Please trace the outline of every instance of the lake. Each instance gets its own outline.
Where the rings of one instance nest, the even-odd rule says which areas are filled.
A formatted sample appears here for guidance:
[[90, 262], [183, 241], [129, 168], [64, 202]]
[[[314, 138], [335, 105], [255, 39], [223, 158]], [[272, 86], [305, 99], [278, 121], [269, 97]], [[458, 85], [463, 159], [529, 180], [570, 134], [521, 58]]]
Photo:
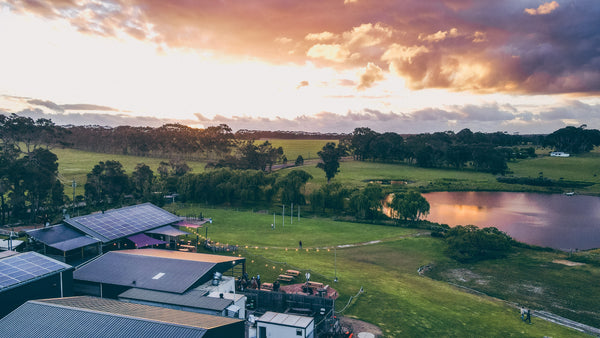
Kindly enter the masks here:
[[530, 244], [550, 247], [567, 251], [574, 249], [585, 250], [600, 247], [600, 197], [578, 195], [570, 196], [557, 194], [514, 193], [508, 192], [436, 192], [423, 194], [430, 204], [430, 214], [425, 218], [433, 222], [447, 224], [451, 226], [460, 225], [475, 225], [479, 227], [495, 227], [519, 241]]

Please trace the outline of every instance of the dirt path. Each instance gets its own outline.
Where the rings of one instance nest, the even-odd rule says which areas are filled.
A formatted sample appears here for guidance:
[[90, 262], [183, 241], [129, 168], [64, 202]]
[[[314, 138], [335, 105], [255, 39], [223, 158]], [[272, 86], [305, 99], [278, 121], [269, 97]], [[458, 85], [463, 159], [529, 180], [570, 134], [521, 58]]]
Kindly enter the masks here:
[[367, 332], [371, 333], [377, 337], [382, 337], [383, 335], [382, 330], [377, 326], [373, 324], [349, 317], [340, 317], [340, 322], [343, 327], [352, 327], [353, 332], [356, 337], [358, 333]]

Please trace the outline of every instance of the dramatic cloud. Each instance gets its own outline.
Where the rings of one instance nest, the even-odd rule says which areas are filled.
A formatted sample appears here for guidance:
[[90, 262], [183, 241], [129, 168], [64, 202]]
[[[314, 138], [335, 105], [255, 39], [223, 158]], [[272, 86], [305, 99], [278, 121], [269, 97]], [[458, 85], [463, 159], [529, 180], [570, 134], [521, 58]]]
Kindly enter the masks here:
[[358, 90], [364, 90], [371, 87], [377, 81], [383, 80], [386, 77], [384, 77], [382, 69], [373, 63], [369, 63], [360, 76], [360, 81], [357, 87]]
[[[221, 2], [207, 0], [195, 1], [132, 0], [30, 1], [8, 0], [8, 6], [15, 11], [29, 12], [49, 18], [66, 20], [84, 33], [118, 37], [124, 34], [143, 40], [171, 46], [245, 55], [251, 50], [252, 56], [278, 62], [304, 62], [303, 56], [316, 61], [333, 62], [343, 67], [355, 67], [371, 62], [384, 69], [389, 67], [393, 74], [408, 78], [412, 88], [446, 88], [459, 90], [549, 93], [600, 92], [600, 63], [597, 52], [600, 30], [597, 20], [600, 15], [600, 8], [595, 0], [580, 0], [562, 8], [556, 0], [533, 7], [514, 8], [520, 3], [491, 0], [471, 1], [451, 0], [411, 1], [399, 3], [391, 0], [376, 1], [336, 0], [306, 0], [298, 3], [280, 0]], [[552, 12], [552, 19], [542, 19]], [[518, 11], [528, 14], [519, 16]]]
[[536, 8], [537, 9], [531, 8], [525, 8], [524, 12], [530, 15], [543, 15], [548, 14], [552, 12], [559, 7], [559, 4], [555, 1], [553, 1], [549, 3], [545, 3]]

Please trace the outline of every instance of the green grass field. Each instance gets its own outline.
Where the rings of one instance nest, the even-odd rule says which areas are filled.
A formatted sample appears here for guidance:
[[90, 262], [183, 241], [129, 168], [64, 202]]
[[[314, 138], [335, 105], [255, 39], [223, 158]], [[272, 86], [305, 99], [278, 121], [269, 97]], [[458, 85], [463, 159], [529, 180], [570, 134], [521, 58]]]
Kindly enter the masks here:
[[[505, 337], [510, 336], [541, 337], [545, 336], [560, 337], [584, 336], [574, 331], [534, 318], [533, 325], [527, 325], [520, 320], [518, 310], [503, 302], [493, 298], [471, 294], [445, 282], [421, 276], [417, 273], [419, 267], [428, 264], [453, 264], [451, 260], [443, 256], [443, 242], [426, 235], [416, 236], [421, 230], [332, 221], [328, 219], [302, 218], [290, 225], [288, 217], [285, 227], [281, 227], [281, 215], [276, 215], [277, 227], [271, 231], [272, 214], [243, 211], [232, 209], [213, 209], [197, 206], [171, 206], [171, 211], [184, 215], [202, 214], [213, 219], [213, 224], [208, 226], [208, 237], [217, 242], [241, 245], [240, 251], [233, 254], [247, 257], [247, 269], [251, 275], [260, 274], [263, 281], [274, 281], [277, 275], [290, 268], [312, 273], [311, 279], [328, 284], [339, 292], [341, 296], [336, 302], [337, 311], [344, 309], [343, 315], [354, 317], [376, 324], [382, 329], [386, 337], [411, 337], [432, 336], [455, 337]], [[595, 275], [578, 274], [575, 278], [580, 279], [580, 283], [593, 283]], [[364, 291], [346, 307], [351, 296], [355, 296], [362, 286]], [[333, 245], [354, 244], [348, 247], [333, 249]], [[297, 250], [299, 240], [303, 241], [303, 250]], [[199, 228], [198, 235], [203, 236], [206, 230]], [[376, 240], [380, 242], [363, 245], [358, 244]], [[334, 276], [339, 277], [339, 282], [333, 283]]]
[[[460, 284], [513, 303], [521, 301], [535, 309], [542, 308], [592, 324], [596, 323], [598, 312], [597, 299], [586, 294], [586, 285], [595, 285], [600, 275], [596, 264], [575, 268], [552, 263], [554, 259], [564, 258], [565, 253], [543, 252], [521, 249], [506, 259], [463, 266], [443, 256], [443, 241], [426, 236], [413, 236], [423, 230], [341, 222], [319, 218], [295, 218], [292, 225], [287, 208], [285, 223], [282, 227], [281, 208], [260, 213], [182, 205], [171, 210], [181, 215], [202, 214], [215, 220], [208, 228], [208, 237], [217, 242], [240, 245], [242, 249], [234, 254], [247, 257], [249, 273], [260, 273], [265, 281], [273, 280], [285, 269], [293, 268], [312, 273], [313, 279], [333, 286], [341, 295], [336, 304], [338, 310], [345, 308], [343, 315], [359, 318], [380, 326], [387, 337], [442, 336], [504, 337], [509, 336], [540, 337], [544, 336], [563, 337], [579, 336], [577, 332], [534, 318], [533, 325], [526, 325], [519, 319], [518, 310], [506, 303], [490, 297], [471, 294], [448, 283]], [[508, 190], [537, 191], [535, 187], [499, 184], [494, 175], [474, 172], [437, 169], [423, 169], [406, 165], [348, 161], [343, 161], [339, 173], [333, 180], [351, 187], [365, 186], [370, 180], [404, 180], [412, 187], [435, 190]], [[600, 194], [599, 182], [594, 174], [600, 167], [600, 156], [591, 154], [567, 159], [544, 157], [508, 164], [515, 175], [537, 177], [540, 171], [547, 178], [595, 182], [585, 193]], [[147, 163], [154, 171], [161, 159], [86, 153], [72, 150], [54, 149], [59, 158], [61, 176], [68, 181], [75, 177], [81, 189], [85, 176], [98, 161], [119, 160], [129, 174], [137, 163]], [[315, 177], [308, 183], [307, 192], [325, 183], [325, 174], [313, 162], [301, 167]], [[274, 145], [289, 149], [296, 143], [296, 153], [301, 154], [307, 144], [298, 146], [297, 141], [284, 140], [279, 145], [273, 140]], [[432, 263], [431, 278], [417, 275], [417, 268]], [[332, 249], [337, 245], [364, 243], [378, 241], [369, 245]], [[195, 172], [204, 171], [204, 163], [188, 162]], [[347, 302], [362, 286], [365, 291], [346, 307]], [[325, 141], [314, 142], [310, 151], [318, 151]], [[206, 229], [200, 229], [191, 236], [204, 236]], [[274, 211], [276, 230], [270, 230]], [[300, 239], [304, 244], [303, 250], [296, 250]], [[485, 278], [463, 278], [466, 276], [485, 276]], [[334, 274], [340, 282], [333, 284]], [[287, 156], [291, 162], [298, 156]]]
[[284, 153], [288, 160], [288, 162], [293, 163], [300, 154], [305, 161], [311, 159], [318, 159], [317, 151], [320, 151], [327, 142], [333, 142], [337, 143], [337, 140], [305, 140], [301, 139], [297, 140], [272, 139], [268, 141], [275, 147], [280, 147], [280, 146], [284, 149]]

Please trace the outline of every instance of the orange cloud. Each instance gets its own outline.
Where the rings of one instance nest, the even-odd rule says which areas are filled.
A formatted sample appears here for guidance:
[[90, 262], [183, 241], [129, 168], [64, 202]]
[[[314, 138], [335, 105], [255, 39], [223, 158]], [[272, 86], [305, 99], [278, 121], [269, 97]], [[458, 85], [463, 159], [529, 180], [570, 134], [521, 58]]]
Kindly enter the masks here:
[[559, 7], [559, 4], [555, 1], [553, 1], [549, 3], [545, 3], [539, 6], [536, 9], [532, 8], [525, 8], [524, 12], [530, 15], [544, 15], [549, 14], [555, 10]]
[[369, 63], [360, 76], [360, 81], [357, 87], [357, 90], [364, 90], [373, 86], [376, 81], [380, 81], [385, 78], [382, 69], [373, 63]]
[[[93, 0], [29, 1], [7, 0], [10, 11], [22, 13], [31, 13], [51, 19], [64, 20], [84, 33], [118, 38], [126, 35], [161, 46], [196, 50], [229, 60], [239, 57], [256, 59], [275, 64], [304, 64], [309, 61], [317, 67], [332, 67], [353, 71], [371, 63], [385, 71], [406, 78], [413, 88], [447, 88], [451, 90], [503, 91], [519, 93], [594, 93], [600, 91], [600, 72], [595, 41], [600, 38], [597, 0], [581, 0], [559, 11], [558, 1], [547, 2], [537, 7], [523, 10], [527, 15], [515, 16], [511, 3], [494, 0], [410, 0], [399, 2], [395, 0], [306, 0], [299, 2], [280, 0], [217, 1], [211, 0]], [[543, 16], [552, 13], [552, 20], [531, 20], [530, 15]], [[475, 66], [485, 71], [479, 75], [472, 72]]]

